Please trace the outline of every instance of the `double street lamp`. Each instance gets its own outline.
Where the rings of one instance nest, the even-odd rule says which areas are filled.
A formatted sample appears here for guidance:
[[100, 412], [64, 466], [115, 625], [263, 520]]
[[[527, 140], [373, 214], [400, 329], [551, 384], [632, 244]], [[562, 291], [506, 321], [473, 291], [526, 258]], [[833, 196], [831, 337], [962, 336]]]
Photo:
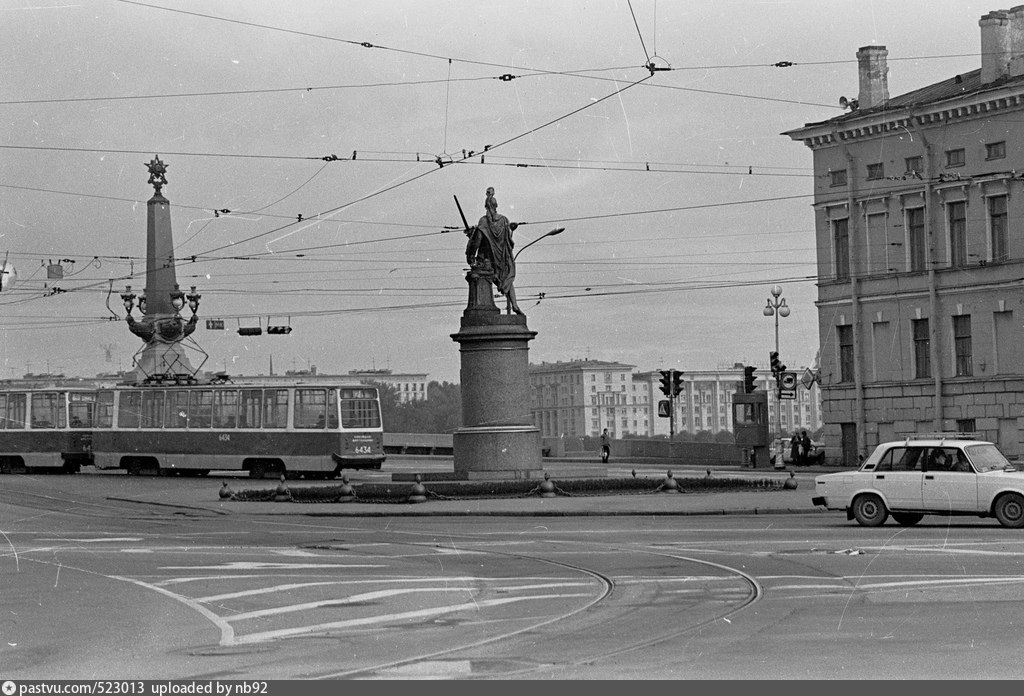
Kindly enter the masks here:
[[[774, 316], [774, 327], [775, 353], [779, 354], [779, 317], [787, 317], [790, 313], [790, 309], [782, 296], [782, 288], [778, 285], [774, 285], [770, 290], [772, 297], [767, 299], [767, 304], [763, 311], [764, 316], [769, 317]], [[781, 447], [781, 395], [777, 381], [776, 390], [776, 430], [779, 434], [779, 442]], [[781, 461], [781, 453], [776, 452], [777, 461]]]

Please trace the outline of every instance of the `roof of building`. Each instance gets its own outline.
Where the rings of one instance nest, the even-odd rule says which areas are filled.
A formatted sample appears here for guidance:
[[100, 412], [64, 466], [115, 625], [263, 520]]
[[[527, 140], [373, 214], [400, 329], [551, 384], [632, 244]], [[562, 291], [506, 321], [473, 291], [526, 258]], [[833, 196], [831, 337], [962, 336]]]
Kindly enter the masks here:
[[583, 359], [579, 360], [559, 361], [552, 363], [543, 362], [539, 364], [529, 364], [529, 370], [532, 373], [545, 372], [559, 372], [593, 370], [632, 370], [637, 366], [628, 364], [595, 360]]
[[[840, 124], [870, 115], [935, 104], [960, 97], [1001, 89], [1010, 86], [1024, 86], [1024, 76], [1001, 78], [986, 84], [981, 83], [981, 68], [960, 74], [892, 98], [870, 109], [857, 109], [823, 121], [806, 123], [803, 128], [819, 126], [826, 124]], [[787, 133], [791, 134], [803, 129], [799, 128]]]

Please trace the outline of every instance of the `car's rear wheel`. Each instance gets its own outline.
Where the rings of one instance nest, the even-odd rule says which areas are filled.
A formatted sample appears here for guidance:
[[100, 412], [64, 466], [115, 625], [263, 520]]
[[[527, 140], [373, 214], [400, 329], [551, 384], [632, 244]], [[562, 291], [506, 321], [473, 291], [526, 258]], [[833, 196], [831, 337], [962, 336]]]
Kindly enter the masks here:
[[1024, 527], [1024, 497], [1016, 493], [1008, 493], [999, 497], [994, 506], [994, 512], [997, 519], [1002, 526], [1009, 528], [1019, 528]]
[[913, 526], [923, 519], [924, 515], [920, 513], [899, 513], [893, 512], [891, 514], [894, 520], [901, 526]]
[[863, 494], [855, 499], [853, 503], [853, 513], [855, 518], [860, 525], [867, 527], [873, 527], [882, 525], [888, 517], [888, 512], [883, 502], [880, 497], [874, 494]]

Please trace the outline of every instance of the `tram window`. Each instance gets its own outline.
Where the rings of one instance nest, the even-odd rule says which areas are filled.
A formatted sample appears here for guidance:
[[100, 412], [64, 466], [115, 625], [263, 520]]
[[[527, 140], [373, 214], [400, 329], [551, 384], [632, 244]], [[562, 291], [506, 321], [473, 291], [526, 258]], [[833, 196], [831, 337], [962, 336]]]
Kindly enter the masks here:
[[113, 408], [114, 396], [113, 392], [107, 391], [102, 391], [97, 394], [94, 415], [94, 427], [99, 428], [111, 428], [113, 420]]
[[208, 389], [194, 390], [190, 392], [189, 401], [189, 427], [193, 429], [200, 428], [210, 428], [213, 402], [213, 391]]
[[183, 390], [167, 392], [165, 416], [163, 422], [164, 428], [180, 429], [185, 428], [189, 425], [188, 410], [188, 391]]
[[65, 427], [65, 415], [63, 407], [64, 393], [40, 393], [32, 395], [32, 428], [48, 429]]
[[375, 428], [380, 427], [381, 423], [376, 393], [370, 389], [342, 389], [341, 394], [341, 407], [342, 427], [346, 429], [369, 428]]
[[165, 390], [148, 390], [142, 392], [141, 428], [161, 428], [163, 424], [163, 420], [165, 396]]
[[27, 394], [20, 393], [20, 394], [8, 394], [6, 414], [6, 429], [16, 429], [20, 430], [26, 428], [27, 406]]
[[258, 389], [252, 390], [242, 390], [240, 394], [239, 415], [238, 428], [260, 428], [262, 405], [262, 391]]
[[287, 425], [288, 403], [288, 391], [285, 389], [269, 389], [264, 392], [263, 428], [285, 428]]
[[326, 420], [326, 391], [322, 389], [295, 389], [294, 427], [306, 429], [324, 429]]
[[333, 388], [328, 390], [328, 394], [327, 413], [328, 411], [327, 427], [334, 430], [338, 429], [339, 424], [338, 415], [338, 390]]
[[213, 423], [213, 428], [234, 428], [236, 424], [238, 400], [238, 392], [235, 390], [216, 390], [214, 394]]
[[141, 411], [142, 393], [139, 391], [120, 391], [118, 398], [118, 427], [128, 429], [139, 428], [141, 419]]
[[8, 394], [0, 394], [0, 429], [13, 430], [25, 429], [26, 413], [26, 394], [10, 393]]
[[92, 428], [94, 404], [90, 402], [80, 401], [76, 401], [69, 404], [69, 424], [71, 428]]

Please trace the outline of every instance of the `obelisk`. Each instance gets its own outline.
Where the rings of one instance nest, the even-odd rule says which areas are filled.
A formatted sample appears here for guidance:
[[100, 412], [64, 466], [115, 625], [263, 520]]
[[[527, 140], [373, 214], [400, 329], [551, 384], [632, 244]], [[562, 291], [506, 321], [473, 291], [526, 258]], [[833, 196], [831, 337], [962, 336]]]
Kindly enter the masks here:
[[144, 302], [140, 297], [140, 307], [144, 317], [136, 321], [129, 312], [126, 318], [131, 332], [146, 342], [135, 357], [136, 381], [187, 377], [191, 378], [195, 373], [181, 342], [195, 330], [197, 319], [195, 313], [187, 322], [178, 314], [185, 302], [185, 295], [179, 288], [176, 279], [173, 241], [170, 216], [170, 203], [162, 194], [162, 187], [167, 184], [166, 173], [168, 166], [155, 156], [146, 166], [150, 173], [148, 183], [154, 186], [154, 194], [147, 203], [146, 278]]

